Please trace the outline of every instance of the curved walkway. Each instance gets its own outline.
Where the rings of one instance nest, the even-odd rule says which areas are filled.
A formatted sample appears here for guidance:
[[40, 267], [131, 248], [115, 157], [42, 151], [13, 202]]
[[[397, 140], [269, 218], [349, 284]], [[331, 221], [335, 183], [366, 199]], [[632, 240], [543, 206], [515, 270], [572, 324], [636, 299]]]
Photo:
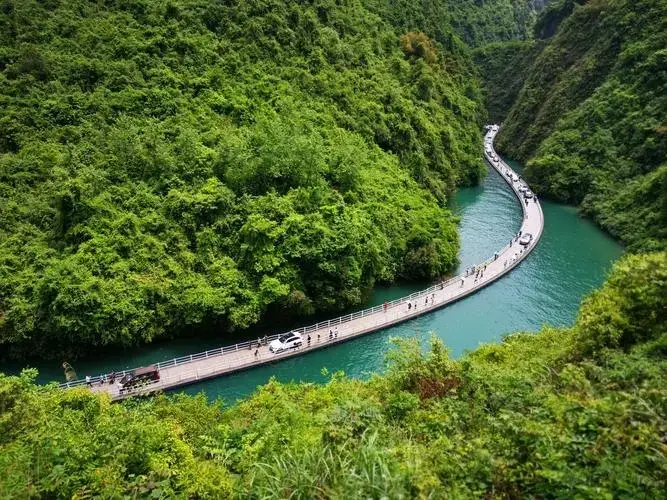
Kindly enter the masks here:
[[[485, 138], [485, 158], [490, 165], [497, 170], [516, 195], [523, 212], [523, 221], [520, 234], [530, 233], [533, 237], [529, 245], [522, 247], [515, 238], [490, 258], [460, 275], [405, 297], [368, 309], [295, 330], [303, 336], [303, 347], [274, 355], [268, 349], [268, 343], [280, 335], [266, 336], [260, 346], [256, 341], [247, 342], [170, 360], [156, 364], [160, 371], [160, 381], [122, 393], [116, 384], [101, 384], [99, 376], [91, 379], [93, 391], [110, 393], [113, 400], [169, 389], [292, 357], [335, 344], [406, 321], [440, 308], [478, 291], [512, 270], [534, 249], [543, 232], [544, 221], [542, 209], [536, 197], [525, 202], [519, 188], [527, 187], [513, 170], [501, 160], [494, 161], [493, 141], [498, 131], [489, 126]], [[85, 385], [84, 379], [60, 385], [64, 388]], [[125, 372], [116, 373], [118, 380]], [[477, 278], [477, 270], [483, 270]]]

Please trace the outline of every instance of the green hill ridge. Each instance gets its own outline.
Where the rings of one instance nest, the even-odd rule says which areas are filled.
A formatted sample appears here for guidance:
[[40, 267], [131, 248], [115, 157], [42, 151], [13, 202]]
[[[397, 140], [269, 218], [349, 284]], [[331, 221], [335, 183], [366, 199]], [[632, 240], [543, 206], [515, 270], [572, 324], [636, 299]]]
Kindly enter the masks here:
[[[519, 73], [523, 86], [508, 113], [498, 139], [499, 150], [526, 163], [526, 178], [537, 192], [564, 202], [581, 205], [582, 211], [632, 250], [664, 250], [667, 239], [667, 164], [666, 87], [667, 5], [665, 1], [594, 0], [584, 1], [562, 0], [546, 10], [537, 25], [537, 33], [552, 38], [538, 41], [537, 53], [523, 65], [526, 74]], [[503, 106], [502, 96], [493, 96], [499, 107]]]
[[485, 171], [479, 149], [483, 111], [471, 60], [464, 44], [450, 30], [448, 47], [417, 32], [399, 32], [359, 1], [288, 2], [283, 0], [234, 2], [192, 0], [30, 1], [5, 1], [0, 12], [0, 204], [0, 346], [10, 355], [73, 356], [110, 346], [135, 345], [194, 329], [226, 331], [255, 324], [264, 314], [290, 316], [337, 311], [361, 303], [374, 284], [398, 279], [431, 279], [451, 271], [459, 249], [455, 221], [445, 204], [456, 186], [476, 183]]
[[388, 358], [386, 372], [363, 382], [335, 372], [324, 385], [271, 381], [233, 407], [182, 394], [111, 403], [108, 396], [36, 385], [34, 369], [17, 376], [0, 375], [0, 498], [661, 498], [666, 488], [667, 383], [667, 256], [665, 248], [665, 1], [563, 0], [549, 3], [538, 0], [379, 0], [251, 1], [153, 0], [3, 0], [0, 13], [0, 355], [77, 355], [111, 346], [132, 346], [195, 328], [227, 331], [257, 323], [264, 315], [292, 316], [335, 311], [360, 303], [374, 284], [400, 278], [429, 280], [453, 269], [459, 248], [455, 217], [445, 207], [456, 186], [475, 184], [483, 174], [480, 127], [486, 117], [503, 122], [500, 147], [527, 164], [526, 175], [538, 193], [576, 204], [636, 252], [617, 262], [603, 287], [584, 299], [574, 326], [515, 333], [454, 360], [436, 339], [427, 351], [415, 341], [402, 341]]

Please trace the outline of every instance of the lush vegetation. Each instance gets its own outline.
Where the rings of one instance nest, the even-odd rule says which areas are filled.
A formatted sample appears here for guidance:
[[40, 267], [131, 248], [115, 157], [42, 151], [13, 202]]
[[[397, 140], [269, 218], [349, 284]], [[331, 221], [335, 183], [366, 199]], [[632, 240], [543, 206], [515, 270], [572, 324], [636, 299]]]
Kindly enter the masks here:
[[[357, 305], [375, 282], [401, 278], [431, 279], [453, 268], [458, 248], [455, 220], [444, 207], [455, 186], [477, 182], [483, 171], [479, 155], [482, 95], [467, 45], [528, 38], [542, 1], [261, 0], [237, 1], [170, 0], [1, 0], [0, 23], [0, 347], [16, 355], [78, 353], [108, 345], [130, 345], [197, 327], [225, 331], [254, 324], [263, 314], [300, 315]], [[233, 408], [182, 394], [114, 404], [84, 389], [67, 390], [34, 385], [34, 369], [13, 377], [0, 374], [0, 497], [385, 498], [425, 497], [658, 498], [667, 490], [667, 380], [667, 253], [631, 254], [616, 264], [607, 283], [584, 301], [574, 327], [514, 334], [454, 361], [435, 339], [427, 352], [416, 342], [404, 342], [390, 355], [386, 373], [361, 382], [337, 373], [324, 385], [270, 382]], [[475, 49], [490, 117], [505, 121], [502, 147], [527, 163], [527, 175], [540, 192], [577, 204], [615, 235], [641, 250], [664, 248], [665, 234], [665, 1], [560, 0], [549, 7], [534, 28], [538, 41], [494, 43]]]
[[395, 26], [404, 31], [421, 30], [445, 45], [456, 43], [452, 38], [452, 31], [456, 32], [469, 46], [474, 47], [501, 40], [526, 40], [531, 38], [539, 11], [549, 4], [550, 0], [423, 0], [416, 1], [403, 0], [366, 0], [366, 4]]
[[472, 46], [479, 46], [483, 44], [500, 40], [526, 40], [532, 38], [533, 28], [540, 10], [549, 4], [550, 0], [448, 0], [441, 3], [447, 11], [452, 25], [464, 38]]
[[576, 5], [584, 5], [588, 0], [558, 0], [548, 4], [544, 10], [540, 14], [534, 25], [534, 36], [539, 39], [551, 38], [557, 31], [560, 25], [572, 12]]
[[534, 62], [535, 57], [539, 54], [542, 47], [542, 41], [521, 41], [493, 42], [478, 48], [472, 52], [480, 77], [484, 101], [490, 122], [497, 123], [503, 122], [512, 106], [515, 102], [524, 84], [526, 74]]
[[499, 137], [499, 148], [511, 156], [527, 162], [526, 177], [538, 192], [569, 203], [581, 204], [583, 210], [613, 235], [635, 250], [664, 249], [667, 241], [667, 212], [665, 205], [667, 186], [667, 128], [664, 123], [667, 112], [667, 51], [667, 3], [663, 0], [591, 0], [587, 2], [564, 0], [548, 8], [537, 26], [538, 34], [548, 35], [555, 32], [530, 69], [516, 103], [511, 109]]
[[484, 171], [479, 150], [483, 112], [469, 54], [453, 33], [448, 47], [418, 32], [398, 31], [359, 1], [315, 1], [259, 0], [232, 2], [193, 0], [23, 1], [3, 0], [0, 12], [0, 219], [0, 345], [14, 354], [73, 355], [106, 345], [132, 345], [197, 327], [224, 331], [253, 324], [266, 312], [290, 315], [339, 310], [360, 302], [375, 282], [403, 278], [428, 280], [446, 273], [455, 264], [458, 247], [455, 220], [444, 206], [456, 185], [476, 183]]
[[507, 337], [501, 344], [485, 346], [453, 362], [442, 345], [435, 341], [426, 355], [417, 343], [407, 343], [389, 359], [388, 372], [363, 383], [335, 373], [327, 385], [267, 383], [248, 399], [229, 409], [200, 397], [180, 395], [114, 404], [83, 389], [65, 391], [33, 385], [31, 371], [19, 377], [0, 376], [0, 497], [118, 497], [365, 498], [489, 498], [528, 497], [551, 498], [660, 498], [667, 487], [667, 462], [664, 439], [667, 428], [667, 307], [667, 253], [627, 257], [616, 265], [607, 283], [584, 301], [575, 327], [564, 329], [545, 328], [536, 335], [519, 333]]

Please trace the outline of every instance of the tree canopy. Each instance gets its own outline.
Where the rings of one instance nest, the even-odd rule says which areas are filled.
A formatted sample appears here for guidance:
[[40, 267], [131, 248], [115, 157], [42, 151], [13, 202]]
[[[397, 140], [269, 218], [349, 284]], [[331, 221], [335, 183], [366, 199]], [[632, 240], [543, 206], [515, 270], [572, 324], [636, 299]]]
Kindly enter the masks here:
[[663, 439], [667, 430], [666, 333], [667, 253], [628, 256], [614, 267], [608, 283], [583, 302], [578, 320], [572, 328], [545, 328], [537, 334], [514, 333], [501, 343], [483, 346], [454, 362], [443, 345], [434, 341], [426, 354], [418, 343], [407, 340], [388, 360], [388, 371], [364, 382], [333, 374], [327, 385], [271, 382], [258, 388], [253, 396], [230, 408], [207, 402], [205, 396], [174, 395], [110, 404], [108, 397], [95, 395], [85, 389], [64, 390], [33, 385], [34, 372], [26, 371], [20, 376], [0, 376], [0, 495], [4, 497], [55, 497], [344, 498], [407, 497], [505, 498], [509, 497], [660, 498], [666, 489], [667, 467]]
[[[129, 346], [199, 327], [223, 332], [252, 325], [269, 310], [287, 315], [337, 311], [361, 302], [375, 282], [397, 279], [432, 279], [454, 268], [458, 249], [455, 219], [445, 207], [455, 186], [476, 183], [484, 172], [479, 146], [483, 111], [470, 57], [452, 30], [449, 47], [419, 31], [400, 32], [359, 1], [314, 1], [256, 0], [237, 2], [192, 0], [4, 1], [0, 10], [0, 258], [0, 347], [13, 355], [72, 356], [109, 345]], [[418, 41], [428, 52], [409, 49], [401, 39]]]
[[544, 18], [537, 24], [538, 35], [550, 36], [526, 73], [524, 84], [506, 119], [498, 140], [499, 149], [511, 156], [527, 162], [526, 177], [536, 191], [567, 203], [580, 204], [583, 212], [632, 249], [646, 251], [664, 249], [667, 238], [667, 211], [665, 207], [667, 179], [667, 128], [664, 123], [667, 110], [665, 48], [667, 44], [667, 1], [598, 0], [582, 1], [563, 0], [544, 12]]

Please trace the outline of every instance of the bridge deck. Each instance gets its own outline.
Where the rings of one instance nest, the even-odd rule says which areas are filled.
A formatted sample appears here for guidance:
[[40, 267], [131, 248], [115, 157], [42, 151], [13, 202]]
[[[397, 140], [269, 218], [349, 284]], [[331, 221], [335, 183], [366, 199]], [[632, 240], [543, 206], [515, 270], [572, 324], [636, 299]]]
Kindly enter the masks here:
[[[516, 240], [497, 252], [497, 258], [493, 257], [475, 267], [487, 267], [479, 280], [473, 275], [469, 276], [461, 275], [404, 298], [393, 301], [385, 306], [377, 306], [368, 310], [296, 330], [302, 333], [305, 342], [302, 347], [278, 354], [271, 353], [266, 345], [257, 346], [256, 342], [222, 348], [158, 364], [161, 376], [159, 381], [131, 391], [121, 393], [117, 384], [97, 384], [98, 379], [93, 380], [92, 391], [109, 393], [114, 401], [134, 395], [151, 393], [156, 391], [169, 389], [222, 375], [300, 355], [382, 329], [433, 311], [473, 293], [488, 285], [512, 270], [534, 249], [543, 231], [544, 221], [541, 207], [535, 198], [526, 203], [518, 189], [522, 182], [512, 182], [511, 175], [516, 173], [501, 160], [497, 165], [493, 160], [494, 152], [492, 142], [497, 132], [490, 129], [485, 136], [490, 139], [492, 153], [484, 153], [489, 164], [498, 171], [516, 195], [523, 210], [522, 234], [530, 233], [534, 236], [531, 244], [524, 248]], [[62, 385], [68, 387], [84, 384], [85, 380]], [[337, 335], [330, 340], [330, 329], [337, 329]], [[414, 306], [408, 310], [408, 302]], [[268, 340], [278, 337], [273, 334]], [[307, 336], [311, 339], [308, 345]]]

